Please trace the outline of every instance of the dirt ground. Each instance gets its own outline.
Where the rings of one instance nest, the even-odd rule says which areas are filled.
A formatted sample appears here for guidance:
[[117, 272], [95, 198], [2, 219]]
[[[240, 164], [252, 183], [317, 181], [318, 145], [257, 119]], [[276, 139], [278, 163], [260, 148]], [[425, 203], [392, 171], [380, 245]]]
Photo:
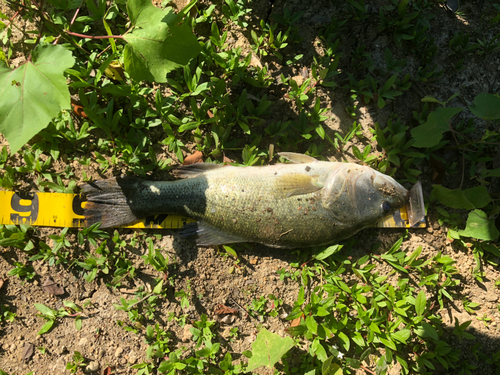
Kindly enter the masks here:
[[[136, 246], [127, 245], [126, 250], [138, 275], [132, 280], [126, 279], [118, 288], [110, 287], [111, 276], [99, 277], [92, 282], [86, 282], [75, 268], [38, 261], [32, 263], [37, 276], [30, 282], [7, 274], [16, 262], [26, 262], [29, 256], [13, 247], [0, 248], [0, 305], [7, 306], [18, 315], [13, 323], [0, 324], [0, 368], [8, 374], [67, 374], [66, 363], [71, 362], [74, 351], [80, 351], [88, 365], [84, 373], [101, 374], [109, 366], [115, 374], [137, 374], [130, 366], [145, 361], [147, 345], [142, 336], [124, 330], [117, 322], [128, 322], [127, 313], [114, 307], [123, 298], [130, 299], [139, 291], [150, 292], [160, 274], [145, 264], [141, 256], [147, 253], [146, 238], [157, 234], [162, 238], [154, 244], [169, 258], [169, 273], [172, 283], [166, 282], [167, 298], [160, 299], [153, 319], [168, 332], [174, 347], [194, 348], [189, 330], [191, 321], [198, 320], [203, 313], [216, 321], [216, 339], [224, 351], [233, 352], [233, 359], [247, 360], [238, 353], [250, 350], [258, 329], [263, 327], [282, 336], [291, 323], [285, 319], [297, 297], [301, 281], [280, 280], [279, 270], [295, 271], [291, 264], [301, 259], [297, 252], [270, 248], [253, 244], [234, 246], [239, 256], [239, 262], [219, 249], [194, 247], [175, 231], [140, 232]], [[493, 92], [499, 89], [500, 56], [469, 56], [464, 70], [454, 70], [446, 49], [450, 36], [461, 30], [471, 30], [477, 35], [482, 35], [481, 1], [461, 1], [468, 14], [467, 20], [448, 10], [444, 4], [436, 5], [434, 17], [430, 21], [436, 43], [440, 48], [437, 60], [444, 72], [443, 78], [434, 83], [417, 85], [382, 110], [372, 105], [360, 105], [360, 122], [366, 135], [374, 122], [385, 123], [393, 110], [406, 121], [412, 121], [412, 111], [421, 109], [420, 98], [428, 94], [444, 100], [459, 90], [469, 103], [480, 92]], [[402, 248], [409, 254], [419, 246], [423, 248], [421, 257], [431, 257], [440, 252], [453, 258], [460, 273], [461, 284], [455, 291], [458, 297], [440, 312], [446, 325], [453, 328], [456, 318], [460, 324], [471, 319], [470, 331], [478, 338], [469, 345], [480, 343], [491, 354], [500, 350], [500, 335], [499, 290], [494, 284], [500, 277], [499, 269], [484, 263], [484, 283], [480, 283], [470, 274], [475, 265], [473, 254], [455, 246], [446, 239], [446, 228], [439, 225], [433, 210], [429, 209], [426, 229], [410, 230]], [[336, 3], [331, 1], [276, 0], [273, 5], [266, 0], [253, 0], [254, 17], [262, 18], [288, 7], [292, 12], [305, 11], [298, 26], [303, 41], [295, 47], [303, 54], [305, 67], [312, 61], [318, 29], [328, 24], [332, 15], [340, 12]], [[355, 260], [370, 252], [378, 244], [377, 254], [385, 253], [404, 232], [392, 229], [368, 229], [348, 247], [348, 256]], [[62, 301], [71, 301], [84, 308], [82, 330], [77, 330], [72, 318], [60, 318], [48, 334], [37, 335], [44, 322], [33, 305], [39, 302], [57, 310], [63, 307]], [[331, 118], [326, 123], [329, 133], [347, 130], [353, 122], [342, 106], [342, 95], [334, 96], [319, 87], [317, 94], [330, 109], [326, 114]], [[354, 44], [361, 38], [372, 50], [375, 64], [382, 64], [385, 47], [392, 42], [385, 36], [367, 28], [353, 31], [344, 37], [344, 45]], [[253, 300], [269, 293], [284, 301], [277, 316], [253, 317], [244, 312]], [[282, 120], [296, 116], [296, 108], [288, 101], [278, 99], [273, 116]], [[244, 51], [249, 52], [249, 44], [246, 33], [238, 29], [230, 33], [229, 44], [242, 46]], [[432, 169], [423, 166], [421, 178], [426, 201], [429, 197], [432, 183]], [[224, 321], [214, 313], [220, 303], [240, 311], [235, 317]], [[64, 289], [64, 294], [52, 297], [41, 287], [49, 277]], [[271, 72], [276, 78], [282, 73], [293, 77], [301, 75], [299, 68], [271, 66]], [[390, 276], [387, 282], [396, 283], [398, 276], [386, 263], [380, 263], [374, 271]], [[327, 156], [331, 161], [352, 159], [351, 146], [360, 141], [353, 141], [345, 153], [330, 152]], [[442, 184], [449, 188], [458, 188], [462, 176], [458, 174], [444, 176]], [[464, 310], [461, 300], [466, 299], [480, 304], [481, 309], [473, 316]], [[48, 235], [60, 233], [60, 229], [37, 228], [32, 236], [48, 240]], [[74, 259], [88, 249], [77, 247], [76, 230], [69, 234]], [[82, 178], [82, 169], [91, 177], [99, 179], [103, 176], [74, 164], [75, 179]], [[189, 308], [182, 309], [176, 291], [188, 291]], [[477, 362], [477, 374], [492, 374], [497, 370]], [[273, 85], [266, 92], [270, 98], [282, 96], [279, 85]], [[366, 1], [376, 15], [383, 0]], [[134, 234], [130, 230], [121, 230], [120, 235], [128, 242]], [[25, 352], [31, 343], [35, 353], [27, 358]], [[9, 15], [14, 14], [1, 3], [1, 11]], [[187, 314], [184, 328], [178, 320], [183, 314]], [[232, 337], [230, 330], [238, 327], [238, 337]], [[485, 315], [492, 319], [488, 323], [477, 319]], [[388, 372], [394, 375], [400, 372], [396, 366]], [[409, 61], [406, 70], [418, 63]], [[269, 374], [268, 370], [262, 370], [256, 373]], [[123, 171], [110, 171], [109, 175]], [[66, 166], [61, 162], [61, 172]], [[461, 101], [454, 104], [465, 106]], [[22, 159], [13, 162], [21, 164]]]

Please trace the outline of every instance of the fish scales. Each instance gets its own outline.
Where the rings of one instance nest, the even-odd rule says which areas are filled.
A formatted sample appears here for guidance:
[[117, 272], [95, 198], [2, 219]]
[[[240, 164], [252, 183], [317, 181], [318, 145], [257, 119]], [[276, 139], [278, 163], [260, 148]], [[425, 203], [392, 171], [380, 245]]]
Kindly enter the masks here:
[[[408, 192], [393, 179], [367, 167], [346, 163], [321, 162], [303, 155], [286, 153], [289, 158], [306, 162], [259, 167], [244, 167], [205, 165], [188, 166], [181, 169], [179, 175], [185, 179], [174, 181], [146, 181], [130, 178], [103, 181], [84, 187], [89, 202], [85, 214], [89, 223], [103, 220], [103, 227], [126, 224], [149, 215], [165, 213], [187, 216], [197, 219], [198, 223], [188, 227], [185, 233], [200, 245], [210, 245], [239, 242], [258, 242], [269, 246], [290, 248], [329, 244], [346, 238], [403, 206], [406, 201]], [[126, 197], [117, 204], [103, 202], [102, 198], [111, 192]]]

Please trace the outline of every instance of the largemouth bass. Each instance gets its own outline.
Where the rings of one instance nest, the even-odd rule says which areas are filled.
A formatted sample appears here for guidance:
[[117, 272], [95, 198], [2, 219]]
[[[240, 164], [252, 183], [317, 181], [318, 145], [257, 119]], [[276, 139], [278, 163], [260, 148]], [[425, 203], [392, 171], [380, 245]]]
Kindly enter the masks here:
[[408, 198], [408, 191], [392, 178], [368, 167], [350, 163], [324, 162], [305, 155], [292, 153], [280, 153], [284, 157], [293, 162], [269, 166], [241, 167], [202, 163], [179, 167], [177, 174], [181, 179], [174, 181], [147, 181], [132, 177], [121, 177], [100, 181], [82, 186], [88, 200], [84, 213], [88, 225], [102, 221], [102, 228], [129, 224], [151, 215], [172, 214], [191, 217], [197, 221], [186, 226], [181, 234], [196, 241], [197, 246], [205, 246], [243, 242], [255, 242], [274, 247], [292, 248], [331, 244], [351, 236], [404, 206]]

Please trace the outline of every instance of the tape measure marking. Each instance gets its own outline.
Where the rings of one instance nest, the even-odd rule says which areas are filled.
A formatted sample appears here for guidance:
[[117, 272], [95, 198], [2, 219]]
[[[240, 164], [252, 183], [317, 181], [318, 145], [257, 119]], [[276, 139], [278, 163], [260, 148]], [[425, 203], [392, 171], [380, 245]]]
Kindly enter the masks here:
[[[55, 193], [44, 193], [40, 192], [30, 193], [17, 193], [9, 191], [0, 191], [0, 224], [9, 225], [13, 225], [26, 224], [36, 226], [63, 227], [86, 227], [85, 218], [83, 215], [86, 201], [79, 195], [75, 194]], [[120, 228], [149, 228], [153, 229], [158, 228], [177, 229], [182, 227], [187, 223], [196, 221], [191, 218], [165, 214], [149, 216], [143, 220], [133, 224], [124, 226], [120, 226]]]

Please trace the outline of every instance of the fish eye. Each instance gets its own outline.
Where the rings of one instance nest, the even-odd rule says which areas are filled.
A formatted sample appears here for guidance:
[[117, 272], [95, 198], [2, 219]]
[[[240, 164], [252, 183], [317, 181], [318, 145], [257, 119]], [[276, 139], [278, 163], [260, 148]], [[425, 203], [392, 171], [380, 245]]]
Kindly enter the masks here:
[[391, 204], [389, 202], [385, 201], [384, 201], [381, 206], [384, 213], [389, 213], [391, 210]]

